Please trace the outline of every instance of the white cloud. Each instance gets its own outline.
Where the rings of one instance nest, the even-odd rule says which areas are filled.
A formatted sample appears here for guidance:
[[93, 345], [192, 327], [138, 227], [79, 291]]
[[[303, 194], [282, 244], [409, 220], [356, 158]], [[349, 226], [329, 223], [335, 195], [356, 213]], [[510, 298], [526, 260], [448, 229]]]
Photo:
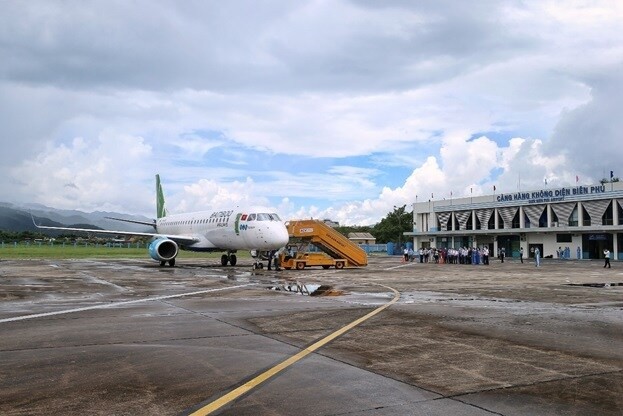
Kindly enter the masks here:
[[135, 168], [151, 155], [151, 147], [145, 143], [143, 138], [120, 135], [111, 131], [103, 133], [94, 140], [89, 140], [79, 137], [74, 139], [71, 144], [55, 147], [51, 145], [34, 159], [24, 161], [10, 172], [19, 185], [18, 189], [33, 202], [37, 202], [64, 209], [101, 210], [126, 211], [129, 206], [143, 209], [148, 202], [154, 200], [153, 194], [141, 200], [145, 195], [138, 186], [145, 178], [143, 171]]
[[254, 185], [252, 178], [247, 178], [245, 182], [241, 182], [235, 181], [226, 185], [220, 184], [212, 180], [207, 180], [203, 179], [192, 185], [184, 186], [184, 192], [181, 200], [177, 205], [174, 212], [184, 212], [201, 210], [214, 209], [225, 209], [232, 206], [250, 207], [253, 206], [270, 206], [268, 199], [256, 195], [253, 191]]
[[0, 133], [3, 146], [0, 164], [14, 179], [0, 184], [0, 192], [22, 202], [39, 202], [61, 208], [104, 209], [153, 212], [153, 173], [161, 172], [172, 210], [206, 209], [239, 202], [278, 206], [288, 216], [332, 217], [343, 223], [374, 223], [396, 207], [423, 199], [486, 193], [496, 184], [499, 190], [541, 185], [546, 176], [551, 184], [598, 179], [604, 170], [620, 170], [622, 121], [617, 112], [623, 98], [623, 5], [609, 1], [450, 2], [284, 2], [255, 4], [250, 14], [247, 2], [175, 4], [164, 1], [101, 4], [33, 1], [3, 3], [0, 24]]

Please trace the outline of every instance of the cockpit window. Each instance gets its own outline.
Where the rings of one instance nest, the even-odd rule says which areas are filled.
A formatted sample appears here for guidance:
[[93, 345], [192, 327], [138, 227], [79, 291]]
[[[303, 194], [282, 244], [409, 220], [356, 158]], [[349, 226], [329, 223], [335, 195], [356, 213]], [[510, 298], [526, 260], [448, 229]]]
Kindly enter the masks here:
[[270, 221], [270, 215], [266, 213], [258, 213], [257, 216], [257, 220], [260, 221]]
[[280, 217], [275, 213], [271, 213], [273, 214], [269, 214], [271, 219], [271, 220], [276, 221], [281, 221]]
[[256, 214], [250, 214], [247, 220], [248, 221], [254, 221], [256, 218]]

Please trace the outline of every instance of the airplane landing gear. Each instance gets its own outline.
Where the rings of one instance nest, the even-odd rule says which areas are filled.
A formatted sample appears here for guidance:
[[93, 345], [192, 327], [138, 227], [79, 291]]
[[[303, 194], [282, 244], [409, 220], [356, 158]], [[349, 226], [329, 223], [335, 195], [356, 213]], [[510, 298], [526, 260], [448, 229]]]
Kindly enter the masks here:
[[[174, 267], [175, 263], [175, 258], [172, 259], [168, 261], [170, 267]], [[163, 267], [166, 265], [167, 261], [160, 261], [160, 266]]]
[[237, 263], [237, 259], [236, 255], [232, 253], [227, 253], [229, 254], [223, 254], [221, 257], [221, 264], [224, 268], [228, 263], [232, 266], [235, 266]]

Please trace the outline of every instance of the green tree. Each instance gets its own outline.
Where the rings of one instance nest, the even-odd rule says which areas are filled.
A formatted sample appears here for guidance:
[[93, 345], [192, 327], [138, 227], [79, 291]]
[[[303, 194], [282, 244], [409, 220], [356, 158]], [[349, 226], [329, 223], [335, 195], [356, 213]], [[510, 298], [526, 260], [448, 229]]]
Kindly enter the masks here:
[[371, 226], [339, 226], [334, 228], [336, 230], [342, 234], [347, 237], [349, 233], [358, 232], [358, 233], [367, 232], [373, 234], [373, 227]]
[[377, 238], [377, 243], [382, 244], [389, 242], [395, 242], [400, 246], [408, 240], [403, 235], [404, 232], [412, 231], [412, 222], [413, 220], [412, 213], [406, 212], [406, 205], [399, 207], [394, 206], [394, 210], [388, 213], [387, 216], [374, 226], [371, 233]]

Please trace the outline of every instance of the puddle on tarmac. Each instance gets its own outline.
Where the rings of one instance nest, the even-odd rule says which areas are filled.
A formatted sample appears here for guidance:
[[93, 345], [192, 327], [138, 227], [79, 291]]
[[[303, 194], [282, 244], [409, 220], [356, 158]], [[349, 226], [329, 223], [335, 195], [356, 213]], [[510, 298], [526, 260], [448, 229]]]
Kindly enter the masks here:
[[599, 288], [605, 288], [619, 286], [623, 286], [623, 282], [606, 283], [601, 282], [603, 283], [568, 283], [564, 285], [569, 286], [590, 287]]
[[283, 291], [310, 296], [339, 296], [343, 295], [343, 291], [334, 289], [331, 285], [307, 284], [303, 284], [296, 282], [290, 282], [267, 287], [268, 290], [279, 291]]

